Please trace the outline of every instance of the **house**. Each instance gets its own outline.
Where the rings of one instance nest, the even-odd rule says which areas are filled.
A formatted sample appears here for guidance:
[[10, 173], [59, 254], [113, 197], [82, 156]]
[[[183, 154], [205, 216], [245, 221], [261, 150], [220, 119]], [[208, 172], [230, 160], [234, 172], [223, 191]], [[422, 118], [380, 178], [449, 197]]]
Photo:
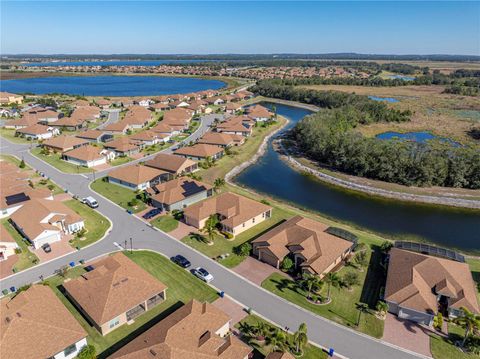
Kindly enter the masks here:
[[221, 158], [224, 154], [224, 150], [222, 147], [213, 145], [203, 144], [199, 143], [192, 146], [186, 147], [181, 148], [175, 151], [174, 154], [180, 156], [194, 160], [203, 160], [209, 158], [213, 160], [217, 160]]
[[187, 108], [189, 107], [189, 103], [184, 101], [179, 100], [171, 103], [169, 104], [175, 108]]
[[88, 144], [90, 142], [87, 140], [76, 137], [63, 135], [57, 137], [46, 140], [42, 143], [42, 147], [48, 148], [54, 152], [60, 152], [62, 153]]
[[54, 137], [60, 133], [58, 129], [51, 127], [38, 124], [34, 124], [23, 128], [16, 129], [15, 135], [16, 135], [32, 140], [42, 140]]
[[243, 144], [245, 141], [245, 137], [240, 135], [233, 135], [225, 133], [215, 132], [206, 132], [198, 141], [198, 143], [203, 144], [214, 145], [219, 146], [225, 148], [233, 146], [237, 146]]
[[247, 137], [251, 135], [253, 130], [253, 124], [251, 119], [246, 116], [237, 116], [230, 118], [224, 122], [217, 125], [216, 131], [219, 132], [236, 135], [241, 135]]
[[163, 143], [169, 140], [171, 136], [164, 134], [158, 133], [152, 130], [145, 130], [129, 136], [130, 139], [136, 141], [136, 142], [140, 142], [145, 146], [151, 146], [155, 145], [159, 143]]
[[426, 325], [432, 325], [434, 316], [439, 312], [450, 318], [461, 316], [461, 308], [465, 307], [476, 314], [480, 314], [480, 309], [477, 299], [477, 291], [468, 264], [461, 262], [399, 248], [391, 248], [389, 255], [388, 271], [384, 298], [389, 307], [389, 312], [396, 314], [399, 318], [406, 319]]
[[268, 263], [276, 268], [280, 268], [280, 264], [285, 257], [290, 256], [293, 260], [295, 266], [304, 272], [317, 275], [322, 277], [340, 264], [350, 254], [355, 243], [346, 240], [331, 234], [327, 232], [328, 226], [316, 221], [300, 216], [295, 216], [267, 232], [252, 242], [253, 250], [254, 255], [261, 261]]
[[110, 150], [114, 152], [116, 156], [128, 156], [139, 153], [143, 145], [140, 141], [135, 141], [128, 137], [121, 137], [104, 144], [104, 148]]
[[152, 119], [152, 112], [145, 107], [135, 105], [130, 107], [126, 114], [121, 122], [128, 124], [131, 129], [140, 129], [148, 125]]
[[184, 305], [140, 335], [109, 357], [111, 359], [157, 358], [166, 359], [247, 359], [253, 350], [234, 335], [228, 335], [231, 327], [230, 317], [222, 311], [210, 303], [201, 303], [193, 300]]
[[[197, 101], [192, 101], [187, 108], [193, 111], [194, 114], [197, 114], [204, 113], [207, 107], [207, 103], [205, 101], [199, 100], [195, 100]], [[211, 109], [209, 109], [210, 111], [211, 113]]]
[[109, 124], [102, 129], [107, 133], [112, 134], [126, 134], [129, 129], [130, 129], [130, 125], [125, 122], [122, 121], [118, 122]]
[[23, 96], [7, 92], [0, 92], [0, 104], [8, 104], [12, 103], [21, 104], [23, 101]]
[[95, 99], [94, 102], [103, 109], [105, 110], [109, 109], [113, 102], [104, 98], [99, 98], [101, 99]]
[[170, 177], [168, 173], [154, 168], [140, 165], [131, 165], [118, 168], [108, 173], [108, 178], [109, 182], [126, 187], [133, 190], [144, 190], [148, 188], [152, 185], [154, 185], [166, 180]]
[[231, 102], [226, 105], [226, 107], [225, 112], [229, 114], [234, 114], [242, 109], [242, 105], [239, 104], [234, 102]]
[[155, 112], [161, 112], [166, 111], [172, 108], [171, 107], [169, 104], [161, 103], [156, 103], [150, 106]]
[[14, 109], [0, 108], [0, 117], [3, 118], [12, 118], [18, 115], [18, 111]]
[[224, 99], [223, 99], [219, 97], [210, 97], [206, 99], [205, 98], [205, 103], [206, 102], [210, 105], [212, 105], [219, 106], [224, 104], [225, 103]]
[[235, 236], [263, 221], [271, 217], [273, 208], [262, 203], [254, 201], [248, 198], [228, 192], [226, 192], [190, 206], [184, 210], [184, 217], [185, 223], [200, 229], [204, 227], [206, 220], [212, 215], [218, 215], [223, 231], [227, 232]]
[[155, 102], [150, 99], [144, 99], [138, 102], [139, 106], [146, 107], [150, 107], [150, 105], [155, 104], [153, 103]]
[[268, 110], [268, 109], [263, 106], [259, 105], [255, 105], [251, 106], [246, 109], [247, 115], [251, 118], [256, 122], [262, 122], [267, 121], [273, 118], [274, 114]]
[[37, 111], [35, 112], [35, 116], [37, 120], [37, 124], [38, 123], [46, 125], [49, 125], [59, 120], [61, 117], [60, 113], [57, 112], [53, 110], [47, 109], [42, 109], [41, 111]]
[[94, 120], [100, 118], [101, 114], [101, 112], [99, 108], [95, 106], [87, 105], [89, 106], [81, 106], [76, 108], [71, 115], [72, 118], [81, 119], [89, 122]]
[[22, 118], [6, 121], [3, 127], [7, 129], [18, 129], [27, 127], [32, 125], [37, 124], [37, 119], [36, 117], [31, 115], [26, 114], [21, 117]]
[[150, 130], [160, 134], [166, 135], [170, 137], [171, 137], [180, 133], [183, 128], [179, 129], [178, 129], [173, 126], [160, 122], [160, 123], [150, 129]]
[[185, 174], [192, 173], [198, 170], [198, 164], [190, 159], [183, 157], [169, 154], [159, 153], [152, 159], [145, 162], [146, 166], [154, 168], [165, 171], [177, 176]]
[[246, 100], [251, 98], [255, 95], [251, 92], [246, 90], [242, 91], [239, 91], [233, 95], [239, 100]]
[[280, 352], [276, 351], [268, 354], [265, 358], [266, 359], [295, 359], [295, 357], [291, 354], [288, 352]]
[[66, 293], [74, 304], [89, 320], [102, 335], [108, 334], [122, 325], [134, 320], [141, 315], [166, 300], [166, 286], [122, 253], [117, 253], [91, 264], [94, 269], [77, 278], [63, 283]]
[[114, 159], [115, 155], [113, 152], [97, 147], [90, 145], [85, 145], [77, 148], [66, 152], [62, 155], [63, 160], [73, 164], [90, 168], [105, 164], [109, 161]]
[[107, 142], [113, 140], [114, 136], [111, 134], [104, 132], [100, 130], [92, 129], [93, 130], [88, 130], [81, 132], [76, 135], [77, 138], [84, 139], [90, 142], [94, 143]]
[[152, 187], [148, 192], [150, 194], [151, 204], [156, 207], [166, 211], [178, 210], [182, 210], [192, 204], [207, 198], [213, 194], [213, 190], [212, 187], [206, 184], [187, 177], [181, 177]]
[[55, 122], [50, 124], [50, 126], [63, 129], [70, 131], [76, 131], [82, 128], [83, 128], [87, 127], [88, 121], [88, 120], [81, 118], [75, 117], [71, 116], [73, 117], [63, 117]]
[[20, 248], [19, 247], [17, 243], [11, 235], [4, 225], [0, 224], [0, 262], [4, 260], [7, 260], [10, 256], [15, 254], [16, 249]]
[[12, 297], [3, 298], [0, 303], [0, 318], [2, 325], [0, 333], [0, 358], [38, 359], [42, 358], [61, 359], [75, 359], [83, 347], [87, 345], [86, 332], [52, 290], [46, 285], [36, 284]]
[[176, 108], [165, 112], [161, 123], [184, 130], [188, 129], [191, 120], [193, 115], [193, 111], [183, 108]]
[[63, 234], [73, 234], [84, 228], [84, 219], [60, 201], [55, 200], [37, 199], [31, 199], [11, 215], [10, 219], [15, 228], [27, 239], [31, 242], [34, 248], [39, 248], [46, 243], [50, 244], [61, 240]]

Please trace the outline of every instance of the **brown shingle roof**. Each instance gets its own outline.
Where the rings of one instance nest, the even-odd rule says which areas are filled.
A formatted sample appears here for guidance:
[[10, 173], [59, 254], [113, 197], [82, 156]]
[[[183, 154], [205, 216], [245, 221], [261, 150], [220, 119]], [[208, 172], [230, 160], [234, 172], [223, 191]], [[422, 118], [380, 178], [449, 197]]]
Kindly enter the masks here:
[[463, 306], [476, 313], [480, 312], [479, 306], [476, 295], [476, 288], [468, 264], [400, 249], [394, 247], [390, 252], [390, 256], [385, 294], [385, 300], [397, 303], [402, 306], [424, 312], [437, 313], [437, 301], [435, 292], [453, 295], [448, 301], [450, 307], [458, 309]]
[[243, 143], [241, 142], [245, 140], [243, 136], [216, 132], [211, 132], [209, 131], [202, 136], [199, 140], [198, 143], [214, 145], [227, 146], [233, 145], [239, 143]]
[[142, 125], [149, 122], [151, 120], [152, 116], [151, 111], [150, 111], [146, 108], [142, 106], [135, 105], [130, 107], [124, 118], [121, 122], [131, 125]]
[[183, 155], [195, 157], [204, 158], [214, 156], [225, 151], [220, 147], [215, 145], [201, 144], [195, 144], [195, 145], [178, 149], [174, 153], [178, 155]]
[[6, 358], [38, 359], [51, 357], [71, 345], [86, 337], [86, 332], [48, 286], [34, 285], [30, 288], [18, 294], [13, 299], [6, 298], [1, 301], [0, 320], [0, 358]]
[[166, 286], [122, 253], [118, 253], [93, 263], [94, 269], [73, 280], [64, 283], [64, 287], [68, 293], [97, 324], [101, 325], [113, 319], [166, 289]]
[[167, 172], [165, 172], [154, 168], [140, 165], [130, 165], [121, 167], [109, 172], [108, 176], [122, 181], [137, 185], [147, 182]]
[[49, 132], [49, 128], [50, 127], [39, 124], [35, 124], [19, 129], [17, 129], [16, 132], [24, 134], [28, 134], [37, 135], [44, 134]]
[[153, 199], [161, 203], [170, 205], [176, 203], [200, 192], [208, 190], [212, 188], [210, 185], [188, 178], [179, 178], [154, 186], [158, 192], [152, 196], [152, 200]]
[[287, 352], [273, 352], [269, 354], [264, 358], [266, 359], [295, 359], [295, 357], [291, 354]]
[[182, 108], [175, 108], [175, 109], [167, 111], [164, 114], [163, 119], [161, 123], [173, 125], [187, 125], [191, 118], [192, 118], [193, 112], [190, 110]]
[[147, 161], [144, 165], [166, 171], [172, 173], [180, 173], [187, 168], [192, 166], [196, 164], [194, 161], [183, 157], [169, 154], [164, 154], [160, 153], [152, 159]]
[[100, 147], [96, 147], [91, 145], [85, 145], [87, 146], [82, 146], [72, 150], [65, 152], [64, 155], [70, 157], [84, 161], [91, 161], [99, 159], [103, 157], [102, 151], [103, 153], [103, 151]]
[[207, 218], [213, 214], [219, 214], [226, 218], [220, 222], [230, 227], [235, 227], [267, 211], [272, 209], [271, 207], [242, 196], [233, 193], [227, 192], [210, 198], [186, 208], [184, 212], [185, 215], [200, 221]]
[[104, 147], [108, 149], [113, 149], [120, 152], [125, 152], [133, 150], [135, 150], [138, 148], [137, 144], [138, 142], [128, 137], [120, 137], [116, 139], [105, 144]]
[[92, 129], [90, 130], [84, 131], [77, 134], [76, 137], [84, 138], [87, 139], [96, 140], [101, 136], [105, 133], [104, 132], [100, 130]]
[[62, 135], [57, 137], [46, 140], [41, 144], [44, 146], [62, 149], [62, 151], [68, 149], [85, 144], [89, 143], [88, 142], [87, 140], [76, 137], [64, 135]]
[[135, 359], [155, 358], [170, 359], [243, 359], [253, 350], [237, 338], [231, 335], [224, 339], [215, 333], [231, 319], [225, 313], [208, 303], [200, 303], [196, 301], [191, 301], [167, 317], [139, 336], [108, 358]]

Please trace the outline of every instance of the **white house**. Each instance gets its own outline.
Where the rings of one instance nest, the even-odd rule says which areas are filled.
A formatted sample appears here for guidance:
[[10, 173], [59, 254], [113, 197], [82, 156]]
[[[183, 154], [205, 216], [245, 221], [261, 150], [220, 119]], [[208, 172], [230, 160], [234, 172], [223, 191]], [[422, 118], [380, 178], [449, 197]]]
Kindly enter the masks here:
[[8, 259], [11, 255], [15, 254], [15, 250], [19, 247], [15, 240], [14, 239], [10, 234], [4, 225], [0, 225], [0, 261], [2, 261]]
[[68, 151], [63, 154], [63, 160], [73, 164], [89, 168], [94, 167], [105, 164], [115, 158], [115, 152], [89, 145], [84, 146]]
[[146, 99], [139, 101], [139, 103], [138, 104], [143, 107], [149, 107], [154, 104], [154, 103], [155, 102], [150, 99]]
[[16, 134], [20, 136], [28, 139], [39, 140], [48, 139], [60, 134], [59, 129], [52, 127], [46, 126], [39, 124], [33, 124], [33, 125], [22, 128], [16, 130]]

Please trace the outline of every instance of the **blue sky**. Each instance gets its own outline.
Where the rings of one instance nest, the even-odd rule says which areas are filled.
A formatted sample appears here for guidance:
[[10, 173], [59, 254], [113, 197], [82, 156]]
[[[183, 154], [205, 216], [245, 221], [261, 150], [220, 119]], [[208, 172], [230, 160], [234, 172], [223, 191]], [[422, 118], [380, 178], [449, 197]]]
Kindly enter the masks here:
[[44, 1], [27, 2], [2, 0], [1, 7], [1, 53], [37, 53], [42, 54], [65, 53], [77, 54], [144, 53], [166, 54], [179, 53], [203, 54], [212, 53], [309, 53], [346, 52], [393, 54], [480, 54], [480, 2], [339, 2], [266, 1], [262, 2], [231, 1], [225, 2], [160, 2], [148, 1], [144, 2], [108, 1], [104, 2]]

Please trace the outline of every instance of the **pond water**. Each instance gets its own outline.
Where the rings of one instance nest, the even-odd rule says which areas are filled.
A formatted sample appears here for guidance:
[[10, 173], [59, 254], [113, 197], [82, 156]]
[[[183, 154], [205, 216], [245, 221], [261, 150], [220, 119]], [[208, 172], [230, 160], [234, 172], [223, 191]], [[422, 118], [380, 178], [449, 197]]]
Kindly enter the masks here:
[[224, 87], [225, 83], [221, 81], [197, 78], [175, 77], [151, 76], [68, 76], [64, 77], [29, 78], [23, 79], [4, 80], [0, 81], [0, 86], [3, 91], [15, 93], [30, 93], [37, 94], [60, 93], [73, 95], [92, 96], [142, 96], [187, 93], [200, 91], [209, 89], [214, 90]]
[[415, 77], [408, 76], [402, 75], [389, 75], [388, 78], [393, 79], [398, 79], [406, 81], [411, 81], [415, 80]]
[[177, 60], [173, 59], [171, 60], [113, 60], [97, 61], [70, 61], [40, 62], [22, 63], [22, 67], [23, 66], [31, 67], [29, 66], [47, 67], [53, 66], [55, 67], [66, 66], [99, 66], [103, 67], [110, 66], [158, 66], [168, 64], [182, 64], [210, 62], [216, 62], [221, 60], [192, 59], [186, 60]]
[[[456, 248], [467, 251], [480, 252], [480, 211], [463, 210], [446, 207], [436, 207], [382, 199], [354, 192], [344, 190], [340, 188], [328, 185], [313, 178], [303, 175], [286, 164], [273, 149], [270, 140], [266, 153], [257, 162], [238, 175], [235, 181], [239, 184], [293, 204], [298, 207], [316, 211], [322, 214], [384, 235], [389, 238], [426, 240], [441, 246]], [[311, 112], [307, 110], [290, 106], [275, 104], [278, 114], [291, 119], [286, 129], [293, 127], [296, 123]]]
[[399, 102], [399, 100], [391, 97], [382, 97], [372, 96], [368, 96], [369, 99], [376, 101], [384, 101], [388, 102], [393, 103]]
[[449, 143], [454, 146], [457, 147], [461, 146], [461, 144], [450, 139], [443, 137], [436, 136], [429, 132], [423, 131], [402, 133], [391, 131], [380, 133], [380, 134], [376, 135], [376, 138], [384, 140], [391, 140], [395, 139], [400, 140], [410, 141], [422, 143], [426, 143], [427, 141], [436, 139], [445, 142]]

